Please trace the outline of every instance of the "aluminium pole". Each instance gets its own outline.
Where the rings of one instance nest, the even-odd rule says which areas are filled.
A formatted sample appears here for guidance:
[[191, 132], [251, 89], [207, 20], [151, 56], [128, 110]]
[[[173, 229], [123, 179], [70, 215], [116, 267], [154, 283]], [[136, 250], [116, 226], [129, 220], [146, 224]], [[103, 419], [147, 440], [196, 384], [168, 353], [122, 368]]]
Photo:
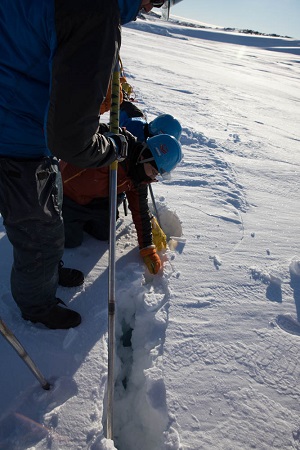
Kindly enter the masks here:
[[40, 383], [43, 389], [48, 390], [50, 389], [50, 385], [48, 381], [44, 377], [39, 370], [24, 348], [16, 337], [0, 317], [0, 332], [3, 336], [9, 343], [14, 349], [25, 363]]
[[[116, 245], [116, 222], [117, 200], [117, 178], [118, 162], [114, 161], [110, 166], [109, 192], [110, 198], [110, 222], [109, 245], [109, 261], [108, 300], [108, 376], [107, 399], [107, 438], [113, 440], [113, 422], [114, 384], [114, 370], [115, 348], [115, 271], [116, 259], [115, 255]], [[110, 117], [110, 133], [119, 134], [119, 113], [120, 101], [119, 97], [120, 93], [120, 75], [119, 60], [117, 60], [112, 79], [112, 89]]]

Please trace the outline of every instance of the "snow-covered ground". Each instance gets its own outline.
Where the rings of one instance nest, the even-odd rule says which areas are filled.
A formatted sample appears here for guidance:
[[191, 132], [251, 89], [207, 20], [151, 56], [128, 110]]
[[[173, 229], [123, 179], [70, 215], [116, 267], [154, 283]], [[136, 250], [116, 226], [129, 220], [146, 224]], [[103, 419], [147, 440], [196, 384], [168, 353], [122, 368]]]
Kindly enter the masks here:
[[83, 315], [80, 327], [67, 331], [52, 331], [23, 322], [10, 293], [9, 275], [12, 259], [12, 250], [1, 224], [0, 238], [0, 314], [52, 385], [51, 391], [44, 391], [23, 362], [0, 335], [1, 370], [0, 405], [0, 449], [5, 450], [112, 450], [133, 450], [300, 449], [300, 367], [299, 363], [300, 327], [295, 319], [300, 318], [300, 247], [299, 239], [300, 155], [300, 41], [192, 28], [147, 17], [124, 28], [121, 54], [128, 81], [133, 85], [138, 103], [151, 119], [162, 112], [174, 114], [182, 123], [184, 159], [169, 181], [155, 184], [153, 188], [163, 228], [172, 239], [165, 254], [163, 272], [154, 277], [146, 273], [138, 252], [135, 230], [130, 217], [122, 214], [117, 229], [116, 297], [117, 301], [114, 442], [105, 438], [107, 370], [107, 334], [108, 246], [87, 236], [81, 248], [65, 251], [64, 264], [83, 270], [86, 277], [84, 286], [77, 289], [59, 288], [58, 296]]

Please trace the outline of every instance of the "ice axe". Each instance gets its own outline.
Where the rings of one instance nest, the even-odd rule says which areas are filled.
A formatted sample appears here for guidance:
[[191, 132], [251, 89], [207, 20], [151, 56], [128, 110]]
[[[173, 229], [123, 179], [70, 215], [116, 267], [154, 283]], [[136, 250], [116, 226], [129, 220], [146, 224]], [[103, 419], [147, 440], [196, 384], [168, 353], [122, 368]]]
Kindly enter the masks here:
[[147, 185], [149, 186], [149, 190], [152, 202], [152, 203], [155, 213], [159, 226], [161, 227], [161, 223], [160, 220], [156, 203], [153, 191], [152, 185], [151, 184]]
[[153, 216], [151, 220], [152, 230], [153, 242], [156, 247], [157, 250], [159, 251], [167, 248], [167, 237], [162, 228], [161, 223], [159, 216], [158, 210], [155, 199], [153, 191], [151, 184], [148, 185], [155, 215], [156, 216]]
[[181, 234], [177, 236], [167, 235], [163, 229], [158, 210], [155, 200], [151, 184], [149, 184], [149, 189], [153, 206], [154, 211], [156, 216], [153, 216], [151, 220], [152, 228], [153, 243], [156, 247], [158, 251], [167, 249], [168, 248], [172, 250], [176, 250], [181, 253], [187, 239], [181, 237]]

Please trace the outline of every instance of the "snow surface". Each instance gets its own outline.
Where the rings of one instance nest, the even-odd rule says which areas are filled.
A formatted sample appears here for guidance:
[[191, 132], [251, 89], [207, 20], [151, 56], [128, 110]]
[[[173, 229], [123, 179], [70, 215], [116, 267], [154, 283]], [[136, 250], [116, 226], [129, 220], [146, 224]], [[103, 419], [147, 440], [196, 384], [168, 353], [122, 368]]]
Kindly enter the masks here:
[[9, 278], [13, 252], [1, 224], [0, 235], [1, 263], [0, 314], [53, 387], [45, 392], [28, 368], [4, 338], [0, 337], [1, 367], [0, 450], [57, 450], [80, 449], [103, 450], [300, 449], [299, 325], [300, 313], [299, 179], [300, 173], [300, 41], [191, 28], [181, 24], [161, 21], [150, 17], [124, 27], [121, 54], [129, 82], [133, 85], [139, 106], [146, 111], [150, 120], [160, 113], [172, 113], [181, 121], [183, 128], [182, 142], [184, 158], [170, 180], [153, 186], [161, 221], [170, 239], [170, 247], [163, 256], [165, 269], [157, 276], [149, 276], [139, 257], [135, 230], [130, 216], [121, 215], [117, 230], [116, 297], [117, 301], [114, 442], [105, 438], [106, 417], [108, 246], [87, 236], [81, 248], [65, 251], [64, 265], [84, 270], [86, 283], [78, 289], [59, 288], [58, 295], [84, 317], [80, 327], [67, 331], [53, 331], [24, 322], [11, 296]]

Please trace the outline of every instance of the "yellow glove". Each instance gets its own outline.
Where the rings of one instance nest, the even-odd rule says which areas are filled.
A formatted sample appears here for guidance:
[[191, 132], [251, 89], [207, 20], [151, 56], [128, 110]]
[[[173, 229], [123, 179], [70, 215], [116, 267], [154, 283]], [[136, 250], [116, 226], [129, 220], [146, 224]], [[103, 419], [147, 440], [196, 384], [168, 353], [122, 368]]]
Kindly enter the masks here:
[[143, 259], [144, 262], [148, 269], [151, 274], [157, 274], [161, 266], [161, 261], [159, 255], [158, 255], [155, 247], [154, 246], [150, 246], [140, 250], [140, 254]]
[[167, 239], [166, 235], [161, 228], [158, 223], [156, 218], [152, 216], [151, 222], [152, 226], [152, 230], [153, 242], [156, 247], [157, 250], [159, 251], [167, 248]]

